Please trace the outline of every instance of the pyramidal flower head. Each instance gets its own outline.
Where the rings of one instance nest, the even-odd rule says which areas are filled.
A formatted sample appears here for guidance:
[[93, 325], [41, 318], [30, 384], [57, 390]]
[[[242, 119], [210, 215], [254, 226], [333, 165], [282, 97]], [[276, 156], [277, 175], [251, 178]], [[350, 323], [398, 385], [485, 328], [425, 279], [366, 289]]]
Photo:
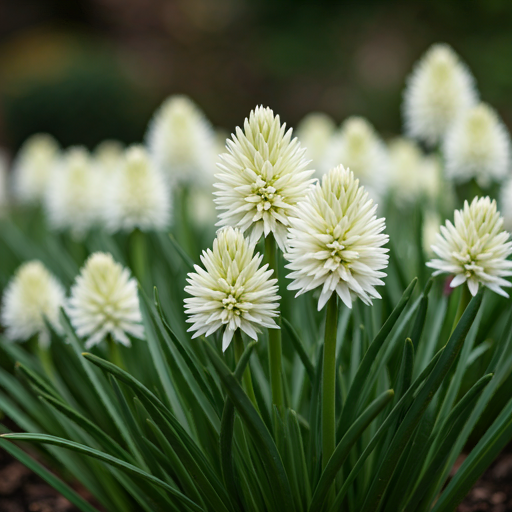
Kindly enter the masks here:
[[313, 112], [304, 117], [297, 127], [297, 136], [302, 146], [306, 148], [306, 157], [311, 160], [310, 166], [315, 169], [315, 173], [317, 177], [321, 177], [324, 173], [325, 169], [323, 167], [325, 158], [325, 154], [329, 145], [331, 138], [336, 130], [336, 125], [332, 118], [326, 114], [319, 112]]
[[78, 336], [87, 338], [85, 345], [87, 349], [99, 343], [109, 335], [116, 341], [128, 347], [131, 345], [128, 335], [141, 339], [144, 335], [137, 291], [137, 281], [131, 277], [128, 269], [117, 263], [109, 253], [96, 252], [89, 257], [76, 280], [71, 290], [71, 295], [66, 309], [72, 324]]
[[422, 151], [416, 143], [408, 139], [402, 138], [396, 138], [389, 143], [389, 155], [390, 159], [389, 174], [389, 186], [395, 198], [402, 204], [410, 204], [417, 200], [420, 196], [437, 197], [441, 187], [440, 172], [440, 167], [438, 159], [433, 156], [425, 156]]
[[105, 202], [105, 219], [108, 226], [112, 231], [125, 230], [130, 231], [137, 228], [143, 231], [164, 229], [169, 224], [170, 216], [170, 193], [166, 182], [162, 175], [156, 168], [143, 146], [133, 146], [128, 148], [110, 182], [108, 198]]
[[366, 304], [371, 304], [373, 298], [381, 298], [374, 286], [385, 284], [380, 280], [387, 275], [382, 270], [386, 268], [388, 263], [388, 250], [382, 247], [388, 242], [388, 236], [384, 234], [385, 222], [383, 218], [377, 218], [376, 213], [377, 208], [352, 172], [340, 166], [330, 170], [298, 206], [297, 218], [290, 219], [292, 225], [289, 231], [289, 249], [284, 257], [289, 261], [287, 268], [293, 271], [286, 277], [294, 281], [287, 287], [292, 290], [298, 290], [298, 295], [317, 288], [322, 288], [317, 309], [321, 310], [335, 291], [347, 307], [351, 308], [353, 300], [358, 297]]
[[502, 287], [510, 287], [511, 283], [503, 278], [512, 275], [512, 261], [506, 259], [512, 252], [512, 243], [509, 239], [509, 233], [503, 230], [503, 219], [497, 210], [496, 202], [488, 197], [480, 198], [475, 197], [471, 204], [466, 201], [462, 210], [455, 210], [454, 224], [447, 220], [445, 226], [441, 226], [441, 232], [437, 234], [436, 243], [431, 248], [439, 258], [431, 261], [426, 265], [436, 270], [433, 275], [444, 273], [454, 274], [450, 287], [455, 287], [466, 282], [472, 295], [476, 295], [480, 285], [484, 286], [501, 295], [509, 297]]
[[352, 171], [356, 177], [367, 190], [373, 198], [379, 198], [385, 192], [387, 185], [387, 177], [389, 165], [389, 159], [386, 146], [373, 127], [366, 119], [359, 117], [352, 117], [347, 119], [333, 136], [326, 154], [325, 168], [329, 169], [341, 164]]
[[109, 176], [115, 172], [123, 159], [125, 150], [121, 142], [114, 140], [104, 140], [96, 147], [93, 153], [93, 158], [96, 165], [104, 175]]
[[185, 290], [191, 297], [185, 299], [185, 309], [188, 316], [187, 322], [193, 324], [188, 330], [194, 332], [193, 338], [203, 335], [208, 336], [219, 330], [223, 332], [222, 348], [226, 351], [236, 330], [240, 329], [255, 340], [262, 327], [271, 328], [279, 328], [273, 319], [278, 316], [279, 301], [277, 280], [271, 278], [273, 270], [267, 270], [268, 265], [261, 266], [262, 255], [254, 252], [254, 248], [243, 235], [240, 230], [229, 227], [220, 230], [213, 244], [213, 249], [204, 251], [200, 259], [205, 269], [195, 264], [195, 272], [189, 273]]
[[403, 101], [403, 113], [405, 125], [405, 130], [408, 136], [419, 139], [432, 146], [439, 142], [452, 122], [463, 112], [475, 104], [478, 97], [472, 75], [453, 50], [447, 44], [435, 44], [426, 53], [415, 66], [407, 81]]
[[510, 232], [512, 231], [512, 178], [510, 178], [502, 185], [499, 198], [500, 210], [503, 215], [505, 228]]
[[501, 181], [509, 172], [511, 155], [510, 146], [510, 138], [507, 130], [493, 109], [486, 104], [481, 103], [463, 112], [459, 116], [448, 130], [443, 145], [443, 149], [446, 165], [446, 176], [457, 182], [465, 182], [474, 178], [481, 186], [487, 186], [492, 182]]
[[102, 184], [98, 170], [93, 164], [90, 154], [84, 147], [74, 147], [67, 150], [53, 172], [48, 185], [45, 201], [45, 207], [50, 225], [55, 229], [62, 230], [69, 230], [77, 237], [83, 236], [98, 220], [100, 215], [102, 198]]
[[65, 291], [60, 283], [46, 268], [40, 261], [30, 261], [21, 265], [5, 289], [2, 302], [1, 319], [7, 338], [13, 341], [25, 341], [37, 334], [41, 346], [48, 346], [50, 339], [49, 333], [45, 323], [45, 317], [58, 332], [60, 330], [59, 319], [60, 307], [64, 305]]
[[146, 143], [157, 167], [173, 183], [188, 183], [199, 180], [206, 175], [211, 180], [214, 167], [215, 135], [211, 125], [204, 114], [191, 99], [183, 95], [176, 95], [168, 98], [156, 112], [148, 127], [146, 138]]
[[13, 164], [13, 187], [16, 198], [22, 203], [27, 204], [40, 204], [43, 200], [51, 175], [59, 155], [59, 148], [57, 143], [54, 138], [47, 134], [36, 134], [27, 139], [20, 149]]
[[286, 124], [281, 125], [279, 116], [275, 116], [271, 109], [260, 106], [256, 108], [244, 122], [244, 130], [238, 127], [227, 144], [229, 153], [221, 155], [220, 171], [216, 176], [218, 181], [215, 185], [217, 209], [221, 211], [217, 225], [237, 227], [249, 237], [250, 243], [256, 243], [262, 235], [273, 234], [280, 248], [284, 250], [289, 222], [289, 218], [293, 213], [297, 202], [304, 198], [312, 182], [310, 178], [314, 171], [306, 169], [308, 163], [304, 158], [305, 150], [301, 147], [297, 138], [292, 139], [292, 129], [286, 130]]

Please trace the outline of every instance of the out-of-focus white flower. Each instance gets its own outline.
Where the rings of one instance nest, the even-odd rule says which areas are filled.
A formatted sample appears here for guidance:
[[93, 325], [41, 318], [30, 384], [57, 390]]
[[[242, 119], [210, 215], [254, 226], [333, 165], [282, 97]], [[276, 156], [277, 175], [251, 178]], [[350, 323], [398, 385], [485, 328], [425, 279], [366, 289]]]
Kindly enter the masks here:
[[372, 126], [366, 119], [359, 117], [352, 117], [347, 119], [333, 136], [326, 153], [324, 168], [330, 169], [341, 164], [346, 168], [351, 170], [373, 199], [379, 199], [386, 190], [388, 180], [387, 176], [389, 171], [389, 158], [386, 146]]
[[111, 175], [117, 170], [124, 157], [124, 148], [121, 142], [114, 140], [105, 140], [96, 147], [93, 153], [93, 158], [97, 167], [106, 175]]
[[150, 153], [160, 171], [169, 178], [172, 184], [179, 183], [189, 183], [211, 177], [213, 173], [215, 148], [214, 132], [209, 122], [201, 110], [188, 97], [181, 95], [176, 95], [168, 98], [156, 112], [149, 125], [146, 137], [146, 142]]
[[262, 327], [271, 328], [279, 328], [273, 319], [278, 316], [278, 302], [280, 298], [277, 294], [278, 288], [276, 279], [271, 279], [272, 270], [267, 270], [268, 265], [260, 266], [263, 257], [259, 253], [254, 254], [254, 246], [246, 240], [240, 230], [229, 227], [219, 231], [211, 249], [202, 252], [201, 261], [205, 268], [195, 265], [195, 273], [189, 273], [185, 290], [192, 297], [185, 299], [185, 307], [188, 317], [187, 322], [193, 324], [188, 330], [194, 332], [193, 338], [203, 335], [208, 336], [218, 330], [223, 328], [223, 338], [222, 347], [225, 351], [229, 345], [236, 330], [240, 329], [255, 340]]
[[476, 103], [478, 96], [472, 75], [453, 50], [447, 44], [434, 44], [425, 54], [415, 66], [407, 81], [403, 102], [403, 113], [405, 125], [405, 130], [408, 136], [419, 139], [432, 146], [439, 142], [452, 122], [463, 112]]
[[289, 249], [285, 256], [289, 263], [286, 267], [293, 271], [287, 277], [294, 280], [287, 289], [298, 290], [297, 295], [322, 287], [317, 309], [321, 310], [335, 291], [347, 307], [351, 308], [353, 299], [358, 297], [366, 304], [371, 304], [372, 298], [381, 298], [374, 286], [385, 284], [381, 279], [387, 275], [382, 270], [386, 268], [388, 263], [388, 250], [382, 247], [388, 242], [388, 236], [382, 233], [385, 228], [385, 220], [376, 216], [377, 205], [374, 205], [364, 188], [359, 186], [359, 181], [354, 178], [354, 174], [341, 165], [329, 171], [307, 196], [305, 200], [299, 203], [297, 218], [292, 218], [289, 233]]
[[512, 178], [509, 178], [501, 187], [499, 202], [500, 206], [500, 210], [503, 215], [504, 221], [504, 226], [509, 232], [512, 231]]
[[509, 233], [503, 230], [503, 219], [497, 210], [496, 202], [488, 197], [480, 198], [475, 197], [471, 204], [465, 201], [463, 210], [455, 210], [454, 225], [449, 221], [441, 229], [432, 248], [439, 259], [432, 260], [426, 265], [436, 270], [433, 275], [444, 273], [455, 274], [450, 286], [455, 287], [467, 282], [471, 295], [476, 295], [480, 285], [484, 286], [501, 295], [509, 297], [502, 287], [511, 287], [511, 283], [503, 278], [512, 275], [512, 261], [506, 259], [512, 252], [512, 243], [509, 239]]
[[422, 245], [424, 253], [430, 256], [434, 256], [434, 252], [432, 250], [432, 245], [434, 245], [438, 234], [440, 230], [441, 222], [441, 218], [437, 212], [427, 211], [425, 214], [422, 227]]
[[81, 147], [73, 147], [66, 151], [49, 180], [45, 202], [45, 206], [50, 224], [54, 229], [63, 230], [69, 229], [75, 236], [81, 237], [99, 220], [103, 195], [103, 183], [98, 169], [94, 166], [90, 155], [86, 149]]
[[166, 182], [161, 173], [157, 170], [143, 146], [133, 146], [128, 148], [117, 170], [113, 175], [110, 183], [108, 196], [105, 202], [105, 220], [108, 226], [112, 231], [125, 230], [130, 231], [136, 228], [144, 231], [164, 229], [170, 222], [170, 193]]
[[410, 140], [403, 138], [398, 138], [393, 140], [389, 144], [389, 154], [390, 158], [389, 177], [389, 185], [394, 194], [395, 198], [401, 203], [405, 204], [414, 202], [422, 195], [433, 198], [437, 197], [441, 187], [440, 170], [439, 160], [434, 156], [425, 156], [416, 143]]
[[188, 210], [188, 214], [196, 226], [201, 227], [212, 227], [212, 219], [215, 219], [217, 214], [213, 197], [213, 193], [205, 188], [194, 187], [190, 192], [187, 204]]
[[506, 128], [498, 117], [495, 111], [486, 104], [481, 103], [460, 114], [448, 130], [444, 140], [443, 149], [446, 165], [446, 173], [447, 177], [457, 182], [465, 182], [474, 178], [482, 186], [487, 186], [492, 182], [501, 181], [506, 175], [510, 167], [510, 138]]
[[323, 166], [325, 159], [325, 155], [331, 139], [336, 130], [336, 125], [332, 118], [325, 113], [313, 112], [304, 117], [297, 127], [297, 136], [302, 146], [306, 148], [306, 157], [311, 160], [310, 167], [315, 168], [315, 175], [320, 178], [326, 170]]
[[237, 227], [248, 236], [251, 243], [256, 243], [262, 235], [273, 234], [280, 248], [284, 250], [289, 222], [289, 218], [293, 213], [297, 202], [304, 198], [311, 185], [312, 170], [307, 170], [307, 162], [304, 157], [305, 149], [301, 148], [298, 138], [292, 139], [292, 128], [285, 132], [286, 124], [281, 125], [279, 116], [274, 116], [272, 109], [260, 107], [256, 108], [244, 122], [244, 130], [238, 127], [231, 140], [226, 141], [229, 153], [221, 155], [220, 171], [216, 176], [218, 183], [214, 184], [217, 189], [215, 202], [218, 210], [224, 210], [219, 215], [218, 226], [230, 226]]
[[39, 342], [42, 346], [47, 346], [50, 340], [50, 336], [44, 320], [45, 317], [58, 332], [60, 330], [59, 319], [60, 307], [64, 305], [65, 291], [60, 283], [46, 268], [40, 261], [30, 261], [21, 265], [5, 289], [2, 302], [1, 320], [5, 330], [5, 334], [8, 339], [15, 341], [25, 341], [38, 334]]
[[71, 295], [66, 309], [71, 322], [79, 337], [88, 337], [85, 345], [87, 349], [99, 343], [109, 335], [116, 341], [126, 346], [132, 345], [127, 334], [140, 339], [144, 337], [144, 332], [137, 291], [137, 283], [135, 279], [130, 277], [130, 271], [115, 261], [110, 253], [95, 252], [89, 257], [76, 280], [71, 290]]
[[54, 138], [47, 134], [36, 134], [27, 139], [16, 156], [13, 166], [13, 187], [16, 198], [21, 202], [27, 204], [37, 204], [42, 202], [52, 173], [56, 164], [59, 154], [59, 148], [57, 143]]

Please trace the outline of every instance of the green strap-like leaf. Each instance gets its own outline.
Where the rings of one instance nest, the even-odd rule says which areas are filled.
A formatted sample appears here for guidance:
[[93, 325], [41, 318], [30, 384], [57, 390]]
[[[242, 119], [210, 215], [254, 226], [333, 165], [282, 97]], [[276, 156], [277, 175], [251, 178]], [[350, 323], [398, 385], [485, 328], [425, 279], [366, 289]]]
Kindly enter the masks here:
[[284, 317], [282, 317], [282, 321], [283, 325], [286, 329], [290, 335], [290, 339], [305, 368], [311, 382], [313, 382], [315, 377], [315, 369], [313, 364], [305, 351], [304, 346], [298, 334], [292, 324]]
[[270, 482], [278, 508], [282, 511], [293, 511], [293, 499], [289, 481], [276, 446], [268, 430], [252, 403], [239, 384], [235, 376], [224, 363], [215, 350], [209, 343], [205, 343], [209, 355], [228, 394], [253, 437], [257, 441], [260, 452], [266, 463], [267, 476]]
[[336, 448], [323, 471], [319, 482], [314, 492], [309, 508], [309, 512], [314, 512], [320, 509], [328, 495], [328, 492], [338, 472], [341, 468], [355, 442], [359, 439], [363, 432], [368, 426], [392, 399], [394, 395], [394, 390], [388, 390], [375, 399], [357, 419], [351, 426]]
[[99, 460], [118, 468], [126, 472], [137, 476], [163, 489], [176, 499], [188, 510], [196, 512], [205, 512], [198, 505], [165, 482], [129, 463], [105, 453], [78, 443], [48, 435], [42, 434], [20, 433], [14, 434], [4, 434], [0, 437], [15, 441], [19, 441], [48, 444], [57, 446], [68, 449]]

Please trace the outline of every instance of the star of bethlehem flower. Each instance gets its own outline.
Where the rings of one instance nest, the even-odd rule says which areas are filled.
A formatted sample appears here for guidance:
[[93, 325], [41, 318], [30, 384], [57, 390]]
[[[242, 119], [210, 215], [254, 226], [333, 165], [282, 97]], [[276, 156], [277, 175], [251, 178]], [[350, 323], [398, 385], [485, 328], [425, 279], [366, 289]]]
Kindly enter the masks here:
[[109, 176], [117, 170], [124, 157], [125, 150], [121, 142], [114, 140], [104, 140], [94, 149], [93, 156], [95, 164], [100, 170], [104, 176]]
[[394, 196], [400, 204], [409, 204], [414, 203], [420, 196], [426, 196], [434, 199], [438, 196], [441, 186], [440, 165], [438, 159], [434, 156], [426, 156], [415, 142], [411, 140], [403, 138], [396, 138], [389, 143], [389, 155], [390, 159], [389, 174], [389, 186]]
[[162, 175], [156, 168], [143, 146], [132, 146], [126, 150], [117, 169], [114, 173], [110, 182], [108, 198], [105, 202], [105, 220], [109, 228], [113, 231], [123, 230], [130, 231], [136, 228], [144, 231], [164, 229], [170, 222], [170, 193], [167, 183]]
[[278, 314], [279, 301], [277, 281], [271, 277], [273, 270], [267, 270], [268, 264], [261, 266], [263, 256], [254, 252], [254, 247], [243, 235], [240, 230], [228, 227], [219, 231], [211, 249], [204, 251], [201, 257], [202, 267], [195, 265], [195, 272], [189, 273], [185, 290], [191, 297], [185, 299], [185, 309], [188, 316], [187, 322], [192, 324], [188, 331], [194, 333], [193, 338], [203, 335], [208, 336], [219, 330], [223, 331], [222, 349], [226, 351], [236, 330], [240, 329], [255, 340], [262, 327], [278, 329], [274, 319]]
[[45, 199], [45, 207], [50, 225], [55, 229], [62, 230], [70, 230], [74, 236], [80, 238], [99, 220], [102, 207], [102, 185], [101, 176], [97, 168], [93, 165], [93, 161], [88, 151], [82, 147], [72, 147], [65, 152], [50, 178]]
[[336, 125], [332, 118], [326, 114], [319, 112], [313, 112], [304, 117], [297, 127], [297, 136], [302, 146], [306, 148], [306, 157], [311, 160], [310, 166], [315, 169], [315, 174], [319, 179], [327, 170], [323, 168], [327, 149], [331, 139], [336, 130]]
[[448, 130], [444, 140], [443, 149], [446, 165], [446, 176], [457, 182], [467, 182], [473, 178], [482, 186], [488, 186], [492, 182], [501, 181], [507, 174], [510, 168], [510, 138], [507, 130], [493, 109], [483, 102], [461, 113]]
[[512, 252], [512, 243], [509, 239], [509, 233], [503, 230], [503, 219], [498, 212], [496, 202], [488, 197], [480, 198], [475, 197], [470, 205], [466, 200], [462, 210], [455, 210], [454, 225], [448, 220], [437, 235], [436, 242], [431, 248], [438, 257], [430, 261], [426, 265], [436, 270], [433, 275], [444, 273], [455, 275], [450, 284], [452, 288], [467, 283], [469, 290], [473, 296], [477, 294], [480, 284], [503, 296], [509, 297], [502, 287], [510, 287], [512, 284], [503, 278], [512, 275], [512, 261], [507, 259]]
[[128, 347], [131, 345], [128, 334], [141, 340], [144, 336], [144, 332], [137, 291], [137, 283], [135, 279], [130, 277], [130, 270], [115, 261], [110, 253], [95, 252], [89, 257], [77, 278], [71, 290], [71, 296], [68, 302], [66, 310], [77, 335], [82, 338], [87, 338], [85, 345], [86, 349], [98, 344], [109, 335], [116, 341]]
[[49, 345], [50, 337], [45, 321], [45, 317], [57, 331], [60, 331], [59, 318], [60, 307], [64, 305], [65, 295], [64, 289], [60, 283], [46, 268], [40, 261], [34, 260], [23, 264], [19, 267], [5, 289], [2, 302], [1, 321], [5, 329], [5, 336], [12, 341], [25, 341], [37, 334], [40, 343], [43, 347]]
[[304, 159], [305, 149], [301, 148], [298, 138], [292, 139], [292, 129], [286, 130], [286, 124], [281, 125], [279, 116], [274, 116], [272, 109], [260, 107], [256, 108], [244, 122], [244, 130], [238, 127], [231, 140], [227, 140], [228, 153], [221, 155], [215, 193], [217, 209], [223, 211], [219, 215], [218, 226], [233, 226], [246, 233], [251, 243], [256, 243], [262, 235], [273, 234], [282, 251], [285, 247], [289, 217], [293, 214], [296, 204], [305, 196], [313, 181], [310, 178], [314, 171], [307, 169], [308, 162]]
[[388, 242], [388, 236], [384, 234], [385, 220], [376, 216], [377, 207], [351, 171], [340, 166], [330, 170], [297, 207], [297, 217], [291, 219], [288, 244], [290, 248], [284, 257], [290, 262], [285, 266], [292, 271], [287, 277], [293, 280], [287, 289], [298, 290], [297, 295], [321, 287], [317, 310], [322, 309], [333, 293], [337, 293], [346, 306], [351, 308], [354, 299], [359, 298], [366, 304], [371, 304], [373, 298], [382, 298], [374, 287], [385, 283], [380, 279], [387, 275], [381, 271], [386, 268], [388, 263], [388, 249], [382, 247]]
[[418, 139], [432, 146], [440, 142], [450, 124], [462, 113], [477, 102], [478, 96], [472, 75], [453, 50], [447, 44], [434, 44], [417, 63], [407, 81], [403, 99], [403, 114], [406, 132], [409, 137]]
[[191, 99], [183, 95], [176, 95], [168, 98], [155, 113], [148, 127], [146, 135], [146, 143], [158, 169], [169, 179], [172, 184], [181, 183], [189, 184], [206, 179], [211, 182], [215, 167], [215, 135], [210, 123], [204, 114]]
[[332, 137], [325, 156], [324, 168], [330, 169], [341, 164], [350, 169], [361, 183], [374, 199], [378, 199], [385, 193], [388, 182], [387, 176], [389, 171], [389, 158], [386, 146], [371, 124], [365, 119], [361, 117], [352, 117], [347, 119]]
[[13, 187], [16, 198], [22, 203], [27, 204], [38, 204], [42, 202], [50, 179], [59, 155], [59, 148], [57, 143], [54, 138], [47, 134], [36, 134], [26, 140], [17, 154], [13, 164]]

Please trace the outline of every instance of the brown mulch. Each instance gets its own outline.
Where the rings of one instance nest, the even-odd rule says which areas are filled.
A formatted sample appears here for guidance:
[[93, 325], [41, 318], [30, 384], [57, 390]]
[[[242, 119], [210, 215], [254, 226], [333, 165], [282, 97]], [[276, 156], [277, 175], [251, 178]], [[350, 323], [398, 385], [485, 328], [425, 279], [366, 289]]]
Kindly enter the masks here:
[[[473, 487], [469, 494], [459, 506], [456, 512], [512, 512], [512, 450], [510, 445], [486, 471]], [[464, 456], [460, 456], [454, 468], [456, 470], [464, 460]]]
[[[44, 481], [0, 448], [0, 512], [79, 512], [79, 510]], [[86, 491], [81, 489], [75, 489], [86, 499], [90, 498]]]

